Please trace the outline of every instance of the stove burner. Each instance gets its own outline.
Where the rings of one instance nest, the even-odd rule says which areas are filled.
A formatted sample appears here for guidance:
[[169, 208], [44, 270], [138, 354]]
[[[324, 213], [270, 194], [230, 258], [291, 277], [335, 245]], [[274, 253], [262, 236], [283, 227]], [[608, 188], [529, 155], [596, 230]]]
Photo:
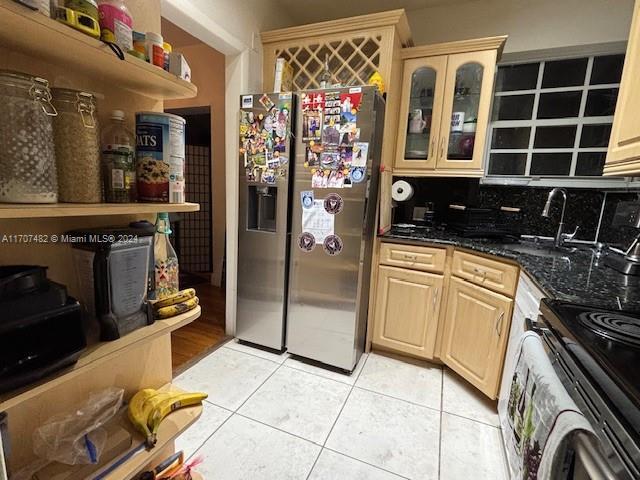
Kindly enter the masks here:
[[609, 339], [626, 343], [633, 346], [640, 347], [640, 318], [636, 318], [607, 312], [583, 312], [578, 315], [579, 321], [585, 326], [601, 336]]

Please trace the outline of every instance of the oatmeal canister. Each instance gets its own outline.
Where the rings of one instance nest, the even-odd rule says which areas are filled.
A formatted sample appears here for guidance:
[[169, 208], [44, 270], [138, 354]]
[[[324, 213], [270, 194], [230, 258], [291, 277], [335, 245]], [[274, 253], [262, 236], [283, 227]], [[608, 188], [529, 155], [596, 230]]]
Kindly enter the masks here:
[[176, 115], [153, 112], [137, 112], [136, 117], [136, 170], [138, 197], [138, 201], [147, 202], [184, 203], [185, 127], [186, 120]]

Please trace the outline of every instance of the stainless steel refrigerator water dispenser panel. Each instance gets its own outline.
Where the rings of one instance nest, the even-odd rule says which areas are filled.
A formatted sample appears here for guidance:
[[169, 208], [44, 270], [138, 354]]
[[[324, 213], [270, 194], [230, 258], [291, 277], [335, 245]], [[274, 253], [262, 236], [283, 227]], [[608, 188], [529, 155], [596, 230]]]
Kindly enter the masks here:
[[290, 230], [289, 190], [293, 156], [292, 121], [295, 114], [295, 95], [272, 93], [270, 94], [244, 95], [240, 97], [240, 163], [238, 253], [238, 280], [236, 334], [240, 340], [277, 350], [284, 350]]

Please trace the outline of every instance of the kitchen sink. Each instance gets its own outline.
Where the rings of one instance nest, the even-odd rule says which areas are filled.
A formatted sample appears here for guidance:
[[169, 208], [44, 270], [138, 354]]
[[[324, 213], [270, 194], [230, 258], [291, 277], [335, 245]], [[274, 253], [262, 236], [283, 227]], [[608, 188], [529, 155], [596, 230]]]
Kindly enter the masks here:
[[505, 246], [510, 250], [525, 254], [549, 257], [564, 257], [570, 255], [580, 249], [590, 249], [592, 246], [588, 244], [566, 244], [556, 248], [551, 240], [534, 238], [535, 239], [528, 240], [530, 239], [522, 240], [518, 243], [510, 244]]
[[506, 247], [510, 250], [525, 254], [546, 257], [564, 257], [573, 253], [578, 249], [571, 247], [557, 247], [550, 245], [536, 244], [532, 242], [521, 243], [509, 245]]

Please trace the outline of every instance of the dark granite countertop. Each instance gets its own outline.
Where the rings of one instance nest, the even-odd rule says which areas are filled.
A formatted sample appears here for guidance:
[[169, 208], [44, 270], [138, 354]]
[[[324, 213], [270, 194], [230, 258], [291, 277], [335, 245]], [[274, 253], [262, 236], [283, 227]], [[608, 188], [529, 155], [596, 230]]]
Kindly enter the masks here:
[[560, 256], [540, 256], [516, 251], [514, 243], [504, 243], [494, 240], [465, 238], [450, 232], [436, 229], [428, 230], [417, 230], [409, 233], [393, 228], [391, 231], [381, 236], [382, 240], [396, 243], [429, 244], [460, 247], [516, 261], [534, 282], [550, 297], [560, 300], [603, 308], [629, 310], [640, 310], [640, 277], [626, 276], [604, 265], [604, 255], [598, 258], [591, 249], [582, 249]]

